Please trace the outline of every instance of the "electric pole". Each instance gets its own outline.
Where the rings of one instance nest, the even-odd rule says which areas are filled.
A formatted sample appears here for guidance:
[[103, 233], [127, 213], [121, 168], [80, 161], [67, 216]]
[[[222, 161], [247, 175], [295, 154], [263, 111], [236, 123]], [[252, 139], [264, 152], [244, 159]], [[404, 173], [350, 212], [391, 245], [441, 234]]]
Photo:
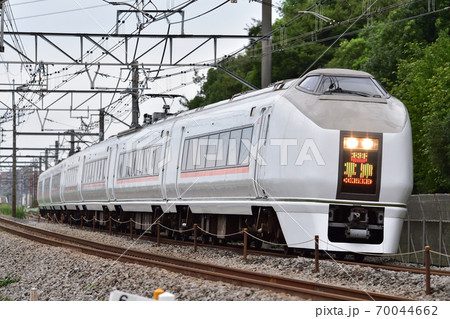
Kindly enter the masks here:
[[271, 34], [272, 30], [272, 0], [262, 0], [262, 36], [267, 38], [262, 39], [262, 54], [261, 77], [261, 88], [265, 88], [269, 86], [272, 82], [272, 38]]
[[13, 78], [12, 106], [13, 116], [13, 141], [12, 150], [13, 154], [12, 155], [13, 159], [12, 168], [12, 201], [11, 205], [12, 209], [12, 217], [15, 218], [16, 216], [16, 211], [17, 193], [16, 195], [17, 180], [16, 171], [17, 159], [16, 154], [17, 156], [16, 150], [17, 152], [16, 145], [16, 128], [17, 122], [16, 115], [15, 92], [15, 82]]
[[5, 11], [3, 5], [6, 0], [0, 0], [0, 11], [1, 15], [0, 28], [0, 52], [4, 52], [4, 30], [5, 18], [4, 20]]
[[132, 62], [132, 93], [131, 91], [132, 97], [132, 117], [131, 128], [135, 128], [139, 127], [139, 72], [138, 63], [136, 60]]
[[100, 109], [99, 120], [99, 142], [104, 141], [104, 125], [105, 113], [103, 108]]

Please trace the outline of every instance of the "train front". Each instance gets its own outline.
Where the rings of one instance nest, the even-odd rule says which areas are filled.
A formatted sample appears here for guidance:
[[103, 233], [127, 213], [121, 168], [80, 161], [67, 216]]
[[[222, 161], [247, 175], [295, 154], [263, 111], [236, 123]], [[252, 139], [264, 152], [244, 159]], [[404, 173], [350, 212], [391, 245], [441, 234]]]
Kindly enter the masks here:
[[356, 71], [336, 69], [324, 69], [310, 72], [300, 80], [296, 86], [291, 88], [284, 97], [301, 112], [291, 113], [286, 121], [296, 121], [296, 133], [292, 131], [286, 134], [296, 134], [302, 148], [309, 144], [307, 150], [301, 149], [294, 168], [288, 175], [296, 178], [295, 186], [288, 186], [296, 199], [299, 208], [292, 209], [292, 214], [287, 210], [277, 210], [286, 240], [294, 247], [302, 247], [300, 243], [315, 235], [321, 235], [321, 249], [332, 251], [383, 253], [395, 253], [397, 250], [404, 218], [406, 213], [406, 203], [412, 189], [412, 139], [409, 117], [405, 106], [397, 99], [389, 95], [381, 85], [368, 73]]

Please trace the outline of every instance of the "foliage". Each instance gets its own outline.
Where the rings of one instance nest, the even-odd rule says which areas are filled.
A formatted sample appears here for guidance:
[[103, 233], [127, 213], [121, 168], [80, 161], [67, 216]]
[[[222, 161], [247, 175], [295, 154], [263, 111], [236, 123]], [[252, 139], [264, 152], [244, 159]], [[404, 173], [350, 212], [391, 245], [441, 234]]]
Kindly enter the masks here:
[[[405, 103], [410, 115], [413, 132], [415, 192], [450, 192], [450, 163], [449, 136], [450, 132], [449, 95], [449, 57], [448, 36], [450, 28], [450, 18], [448, 10], [429, 12], [430, 2], [426, 1], [376, 0], [361, 1], [355, 0], [283, 0], [278, 9], [281, 17], [273, 24], [272, 81], [300, 77], [306, 70], [324, 67], [347, 68], [366, 71], [374, 75], [388, 90]], [[205, 78], [197, 77], [197, 82], [202, 84], [199, 94], [188, 103], [189, 109], [199, 107], [226, 99], [248, 88], [219, 69], [211, 69]], [[246, 50], [226, 58], [221, 62], [221, 66], [256, 86], [260, 86], [261, 68], [261, 41], [253, 41]], [[314, 11], [340, 22], [327, 29], [327, 24], [311, 15], [299, 13], [299, 11]], [[246, 30], [252, 35], [261, 36], [261, 21], [253, 20]], [[450, 6], [450, 0], [438, 0], [432, 3], [437, 11]], [[373, 17], [360, 15], [364, 13], [374, 13]]]
[[368, 56], [369, 52], [369, 43], [363, 38], [356, 38], [349, 41], [345, 39], [341, 41], [340, 45], [334, 56], [331, 60], [327, 65], [327, 67], [334, 68], [345, 68], [358, 70], [362, 70], [367, 63], [369, 58]]
[[403, 101], [408, 108], [410, 114], [413, 133], [414, 156], [416, 188], [416, 192], [450, 192], [450, 98], [449, 92], [450, 82], [450, 37], [448, 32], [442, 32], [436, 42], [428, 46], [421, 45], [417, 43], [410, 44], [408, 51], [410, 56], [401, 62], [398, 71], [398, 77], [404, 80], [396, 84], [393, 90], [394, 94]]
[[[4, 204], [0, 205], [0, 213], [4, 215], [11, 216], [12, 216], [12, 207], [7, 204]], [[16, 212], [16, 218], [24, 219], [26, 218], [25, 211], [23, 207], [17, 207]]]
[[12, 278], [9, 276], [4, 277], [6, 278], [0, 278], [0, 287], [4, 287], [12, 283], [14, 283], [20, 281], [20, 277], [18, 278]]

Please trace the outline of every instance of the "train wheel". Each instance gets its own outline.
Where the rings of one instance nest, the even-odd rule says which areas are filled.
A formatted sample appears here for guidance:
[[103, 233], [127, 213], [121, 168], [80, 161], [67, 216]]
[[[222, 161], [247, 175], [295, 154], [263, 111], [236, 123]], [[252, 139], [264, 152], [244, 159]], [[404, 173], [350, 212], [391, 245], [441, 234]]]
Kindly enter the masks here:
[[344, 260], [346, 256], [346, 253], [341, 252], [337, 252], [333, 255], [335, 255], [335, 259], [340, 260]]
[[361, 254], [354, 254], [353, 257], [356, 262], [362, 262], [364, 260], [365, 256]]

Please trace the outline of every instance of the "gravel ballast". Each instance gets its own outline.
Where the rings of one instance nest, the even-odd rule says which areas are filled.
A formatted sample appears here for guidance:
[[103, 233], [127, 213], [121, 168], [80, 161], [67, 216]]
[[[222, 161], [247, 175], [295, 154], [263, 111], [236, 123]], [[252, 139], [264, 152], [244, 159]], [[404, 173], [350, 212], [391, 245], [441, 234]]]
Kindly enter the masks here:
[[[297, 297], [261, 290], [235, 286], [227, 283], [207, 281], [190, 277], [160, 269], [112, 261], [82, 254], [76, 251], [43, 245], [0, 231], [0, 278], [20, 278], [20, 280], [0, 288], [0, 300], [29, 300], [30, 288], [37, 288], [40, 300], [107, 300], [111, 291], [119, 290], [151, 298], [153, 290], [161, 288], [174, 294], [177, 300], [301, 300]], [[108, 244], [146, 251], [231, 267], [267, 273], [333, 285], [346, 286], [363, 290], [390, 294], [417, 300], [450, 300], [450, 277], [431, 276], [432, 295], [425, 295], [425, 284], [424, 275], [382, 270], [325, 261], [320, 261], [320, 273], [314, 273], [314, 260], [300, 257], [294, 258], [285, 258], [249, 255], [245, 262], [240, 254], [229, 251], [199, 247], [196, 254], [190, 246], [161, 245], [157, 248], [155, 243], [146, 241], [131, 241], [127, 238], [71, 228], [67, 225], [58, 225], [26, 221], [30, 225]]]

